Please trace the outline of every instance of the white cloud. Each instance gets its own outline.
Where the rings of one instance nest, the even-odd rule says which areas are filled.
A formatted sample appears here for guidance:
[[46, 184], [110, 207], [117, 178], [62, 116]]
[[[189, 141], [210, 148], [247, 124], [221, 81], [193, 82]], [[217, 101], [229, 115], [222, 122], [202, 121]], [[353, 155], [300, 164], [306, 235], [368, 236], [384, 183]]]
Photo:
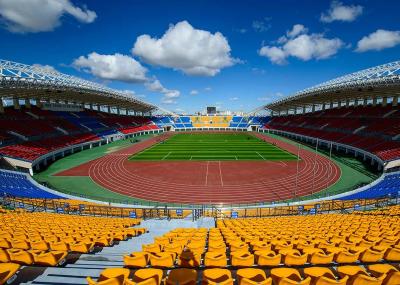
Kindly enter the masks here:
[[81, 56], [74, 60], [73, 64], [76, 68], [84, 70], [86, 72], [93, 74], [93, 75], [102, 79], [123, 81], [124, 82], [131, 82], [133, 83], [144, 82], [147, 80], [146, 75], [147, 69], [140, 64], [140, 63], [130, 56], [124, 55], [117, 53], [113, 55], [102, 55], [95, 52], [91, 52], [87, 57]]
[[213, 34], [207, 31], [193, 28], [186, 20], [170, 26], [170, 27], [160, 39], [152, 38], [148, 35], [142, 35], [138, 37], [132, 50], [133, 54], [137, 55], [147, 62], [151, 64], [180, 70], [189, 75], [210, 76], [216, 75], [223, 68], [231, 66], [235, 64], [237, 60], [233, 59], [230, 54], [231, 49], [227, 40], [221, 33], [217, 32]]
[[287, 63], [287, 57], [294, 57], [306, 61], [313, 59], [325, 59], [330, 57], [337, 53], [338, 50], [343, 47], [344, 43], [340, 39], [336, 38], [328, 39], [330, 38], [325, 38], [323, 34], [306, 34], [307, 28], [301, 25], [296, 25], [286, 34], [291, 38], [286, 38], [286, 41], [279, 46], [264, 46], [258, 51], [259, 55], [269, 58], [271, 62], [282, 65]]
[[363, 13], [363, 7], [359, 5], [352, 5], [346, 6], [342, 3], [338, 1], [333, 1], [331, 4], [330, 8], [327, 12], [326, 14], [322, 12], [320, 19], [322, 22], [329, 23], [334, 21], [338, 21], [351, 22], [353, 21], [359, 16]]
[[49, 65], [33, 64], [32, 66], [35, 68], [46, 71], [46, 72], [57, 73], [59, 72], [53, 67], [54, 66]]
[[318, 59], [323, 59], [328, 58], [336, 53], [343, 45], [343, 43], [340, 39], [336, 38], [331, 39], [325, 38], [321, 34], [317, 34], [305, 35], [303, 34], [293, 39], [288, 41], [284, 46], [284, 50], [288, 55], [296, 57], [306, 61], [313, 58]]
[[212, 88], [210, 87], [205, 87], [204, 90], [208, 92], [212, 91]]
[[145, 87], [149, 90], [153, 92], [158, 92], [162, 93], [166, 91], [167, 89], [163, 87], [163, 86], [159, 80], [157, 79], [152, 80], [154, 81], [149, 81], [145, 83]]
[[379, 29], [358, 41], [356, 51], [359, 52], [363, 52], [371, 50], [375, 50], [378, 51], [384, 49], [393, 47], [400, 44], [400, 31], [391, 31]]
[[97, 16], [95, 12], [90, 10], [85, 7], [81, 8], [72, 4], [70, 0], [0, 0], [0, 18], [4, 23], [8, 30], [15, 33], [42, 32], [51, 31], [61, 25], [61, 19], [63, 15], [70, 15], [80, 22], [85, 23], [91, 23], [95, 20]]
[[292, 38], [300, 34], [307, 33], [308, 31], [308, 30], [304, 25], [300, 24], [295, 24], [290, 31], [286, 31], [288, 32], [286, 33], [289, 38]]
[[180, 97], [180, 91], [178, 90], [173, 90], [165, 88], [158, 79], [155, 78], [151, 81], [149, 81], [145, 83], [145, 87], [149, 90], [153, 92], [158, 92], [163, 94], [163, 96], [161, 100], [162, 103], [167, 104], [175, 104], [177, 99]]
[[228, 99], [231, 101], [238, 101], [239, 99], [239, 97], [232, 97]]
[[284, 64], [287, 62], [286, 59], [287, 55], [284, 50], [280, 47], [270, 46], [263, 46], [259, 51], [259, 55], [262, 56], [269, 58], [271, 62], [275, 63], [276, 64]]
[[191, 90], [190, 93], [190, 95], [198, 95], [199, 93], [199, 91], [197, 90]]

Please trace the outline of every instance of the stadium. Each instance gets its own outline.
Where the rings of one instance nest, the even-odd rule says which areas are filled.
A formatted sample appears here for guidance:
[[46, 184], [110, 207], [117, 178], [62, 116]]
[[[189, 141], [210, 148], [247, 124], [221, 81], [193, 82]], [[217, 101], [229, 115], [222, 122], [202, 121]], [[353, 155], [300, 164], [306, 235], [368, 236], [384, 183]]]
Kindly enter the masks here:
[[[214, 104], [198, 106], [191, 98], [188, 103], [195, 111], [188, 113], [167, 108], [162, 100], [180, 97], [176, 90], [148, 87], [159, 80], [149, 77], [140, 83], [150, 90], [157, 90], [165, 97], [158, 103], [110, 84], [107, 77], [102, 81], [86, 77], [87, 69], [67, 73], [48, 67], [45, 58], [40, 64], [27, 64], [4, 59], [0, 60], [0, 242], [0, 284], [29, 284], [180, 285], [331, 284], [365, 284], [400, 285], [400, 61], [380, 61], [379, 65], [356, 69], [347, 74], [338, 68], [335, 77], [265, 102], [251, 102], [257, 107], [246, 111], [231, 111], [235, 100], [223, 111]], [[338, 4], [343, 9], [357, 8], [332, 1], [331, 13]], [[3, 5], [0, 0], [0, 18], [10, 25], [10, 19], [2, 13]], [[282, 42], [294, 40], [294, 27]], [[191, 76], [194, 71], [186, 67], [180, 69]], [[83, 4], [81, 12], [91, 14]], [[308, 36], [305, 28], [299, 35]], [[297, 80], [286, 78], [288, 84]], [[166, 32], [171, 32], [180, 22]]]

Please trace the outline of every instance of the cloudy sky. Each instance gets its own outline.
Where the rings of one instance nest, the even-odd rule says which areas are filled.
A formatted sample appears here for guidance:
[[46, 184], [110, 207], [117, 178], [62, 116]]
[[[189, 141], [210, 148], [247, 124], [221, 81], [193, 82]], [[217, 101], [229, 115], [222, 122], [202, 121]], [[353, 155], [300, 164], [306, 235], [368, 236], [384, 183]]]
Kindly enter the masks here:
[[140, 98], [173, 111], [190, 113], [203, 109], [208, 105], [214, 105], [224, 110], [247, 111], [300, 90], [350, 72], [400, 59], [400, 23], [398, 14], [400, 2], [395, 0], [380, 1], [368, 0], [348, 1], [282, 0], [278, 1], [250, 0], [243, 1], [201, 0], [186, 1], [176, 0], [119, 0], [107, 1], [85, 0], [0, 0], [0, 58], [30, 64], [36, 64], [105, 84], [110, 87], [126, 91]]

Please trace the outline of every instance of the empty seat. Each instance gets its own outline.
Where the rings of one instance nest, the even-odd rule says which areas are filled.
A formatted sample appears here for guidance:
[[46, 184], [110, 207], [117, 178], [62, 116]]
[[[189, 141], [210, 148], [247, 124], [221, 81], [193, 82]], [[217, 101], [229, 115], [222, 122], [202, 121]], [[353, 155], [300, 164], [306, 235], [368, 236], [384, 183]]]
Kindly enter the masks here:
[[267, 278], [265, 273], [264, 271], [260, 269], [250, 268], [242, 268], [244, 269], [239, 269], [237, 272], [238, 281], [238, 285], [270, 285], [272, 284], [272, 280], [271, 278]]
[[207, 267], [226, 267], [227, 265], [227, 258], [225, 253], [213, 252], [208, 252], [205, 254], [204, 265]]
[[0, 284], [10, 284], [16, 279], [18, 271], [19, 270], [21, 266], [17, 264], [13, 263], [0, 263]]
[[254, 254], [256, 263], [261, 266], [278, 266], [280, 263], [281, 265], [281, 254], [277, 254], [273, 251], [269, 250], [264, 250], [266, 251], [256, 251]]
[[275, 268], [271, 269], [271, 277], [274, 282], [275, 285], [283, 285], [294, 284], [305, 285], [309, 285], [311, 281], [311, 277], [305, 277], [307, 278], [303, 279], [298, 270], [291, 268]]
[[325, 264], [329, 264], [333, 262], [334, 255], [333, 253], [327, 254], [321, 249], [317, 248], [306, 248], [308, 249], [303, 249], [303, 252], [307, 254], [308, 254], [308, 262], [312, 264], [319, 265]]
[[385, 285], [391, 285], [400, 284], [400, 273], [398, 269], [392, 265], [388, 264], [375, 264], [373, 265], [369, 265], [368, 268], [369, 272], [375, 277], [379, 279], [383, 276], [385, 276], [385, 277], [382, 284]]
[[161, 246], [158, 244], [146, 244], [148, 245], [143, 244], [142, 247], [142, 249], [144, 252], [155, 253], [161, 252]]
[[129, 271], [128, 269], [120, 268], [107, 268], [101, 272], [99, 277], [97, 281], [95, 281], [90, 277], [86, 278], [89, 285], [123, 285], [128, 278], [129, 276]]
[[249, 267], [253, 266], [254, 262], [254, 255], [249, 253], [250, 252], [239, 251], [235, 251], [237, 252], [231, 252], [231, 264], [232, 266], [245, 267]]
[[202, 284], [205, 285], [233, 285], [233, 281], [231, 273], [229, 270], [225, 269], [213, 268], [215, 269], [207, 269], [203, 271], [203, 275]]
[[53, 251], [49, 252], [42, 252], [37, 254], [33, 254], [35, 264], [39, 265], [48, 266], [58, 266], [63, 265], [66, 261], [67, 252], [57, 251]]
[[8, 251], [9, 257], [11, 262], [16, 263], [23, 265], [31, 265], [34, 263], [34, 259], [32, 253], [24, 250], [16, 249], [9, 249]]
[[389, 261], [398, 262], [400, 261], [400, 249], [398, 248], [388, 248], [384, 255], [385, 260]]
[[156, 253], [151, 253], [150, 256], [150, 264], [154, 267], [159, 267], [164, 268], [173, 267], [175, 263], [176, 255], [175, 253], [169, 252], [160, 252]]
[[342, 278], [346, 276], [350, 277], [349, 278], [348, 283], [350, 285], [381, 285], [385, 277], [385, 275], [383, 275], [377, 278], [378, 277], [371, 276], [367, 273], [365, 269], [359, 266], [354, 266], [348, 265], [350, 266], [338, 266], [337, 271]]
[[337, 278], [329, 268], [321, 267], [312, 267], [308, 268], [304, 268], [304, 275], [311, 278], [311, 284], [314, 285], [346, 285], [346, 284], [348, 280], [348, 276], [344, 276], [343, 278], [339, 279]]
[[303, 265], [307, 263], [308, 255], [309, 254], [301, 254], [298, 250], [294, 250], [283, 254], [284, 257], [283, 258], [284, 264], [290, 266], [299, 265]]
[[147, 269], [140, 269], [135, 272], [132, 280], [126, 279], [125, 281], [125, 285], [160, 285], [162, 281], [163, 273], [164, 272], [160, 269], [156, 269], [151, 268]]
[[125, 267], [134, 268], [143, 268], [147, 266], [149, 259], [149, 254], [145, 252], [134, 252], [129, 255], [127, 255], [123, 256], [124, 265]]

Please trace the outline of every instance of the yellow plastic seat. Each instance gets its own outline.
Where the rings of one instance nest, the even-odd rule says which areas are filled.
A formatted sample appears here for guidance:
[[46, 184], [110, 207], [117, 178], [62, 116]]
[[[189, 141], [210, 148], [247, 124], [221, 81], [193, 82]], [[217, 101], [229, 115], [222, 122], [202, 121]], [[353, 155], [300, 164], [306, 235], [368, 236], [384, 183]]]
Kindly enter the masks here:
[[248, 245], [246, 243], [242, 242], [235, 242], [230, 244], [230, 250], [231, 252], [240, 251], [248, 251]]
[[180, 269], [175, 269], [171, 270], [165, 282], [168, 285], [177, 285], [175, 284], [184, 285], [196, 285], [197, 283], [197, 279], [198, 275], [196, 270], [192, 269], [182, 268], [178, 268]]
[[50, 245], [50, 249], [56, 251], [70, 251], [70, 248], [68, 244], [62, 241], [57, 241], [59, 242], [52, 242], [48, 245]]
[[11, 263], [0, 263], [0, 284], [10, 284], [16, 279], [18, 271], [19, 270], [21, 266], [19, 264]]
[[272, 269], [271, 270], [271, 277], [274, 282], [275, 285], [290, 285], [294, 284], [303, 285], [309, 285], [311, 281], [311, 277], [307, 277], [304, 279], [302, 278], [298, 270], [297, 270], [293, 268], [274, 268]]
[[350, 285], [381, 285], [385, 277], [385, 275], [380, 276], [382, 277], [377, 278], [369, 275], [362, 267], [358, 266], [354, 266], [348, 265], [350, 266], [338, 266], [337, 271], [341, 277], [343, 277], [347, 275], [349, 279], [347, 283]]
[[256, 251], [254, 254], [256, 263], [261, 266], [277, 266], [281, 264], [282, 255], [281, 254], [277, 254], [273, 251], [268, 250], [266, 251]]
[[333, 262], [334, 255], [333, 253], [327, 254], [321, 249], [319, 248], [306, 248], [308, 249], [303, 249], [303, 252], [307, 254], [308, 254], [308, 262], [315, 265], [329, 264]]
[[238, 285], [272, 285], [272, 280], [271, 278], [267, 278], [265, 273], [264, 271], [260, 269], [250, 268], [242, 268], [244, 269], [239, 269], [237, 272], [238, 281]]
[[199, 267], [201, 264], [201, 254], [197, 253], [198, 252], [187, 251], [183, 251], [179, 256], [178, 261], [178, 265], [182, 267]]
[[7, 249], [11, 248], [12, 246], [11, 247], [11, 242], [9, 242], [9, 240], [5, 238], [0, 238], [0, 248]]
[[163, 251], [166, 252], [172, 252], [177, 254], [178, 255], [182, 252], [183, 248], [181, 244], [177, 243], [170, 243], [172, 244], [167, 244], [163, 247]]
[[140, 269], [135, 272], [133, 278], [133, 280], [126, 279], [124, 285], [160, 285], [162, 281], [163, 273], [164, 272], [160, 269], [149, 268], [147, 269]]
[[176, 255], [175, 253], [169, 252], [159, 252], [157, 253], [152, 253], [148, 256], [150, 256], [150, 264], [154, 267], [159, 267], [164, 268], [173, 267], [175, 263]]
[[97, 281], [95, 281], [90, 277], [86, 278], [89, 285], [124, 285], [129, 276], [129, 269], [119, 268], [107, 268], [101, 272], [99, 277]]
[[8, 252], [10, 259], [11, 262], [20, 264], [25, 265], [31, 265], [34, 263], [34, 259], [32, 253], [29, 252], [24, 250], [16, 249], [9, 249]]
[[98, 246], [105, 247], [113, 245], [113, 240], [109, 236], [103, 235], [101, 236], [96, 236], [93, 240], [93, 241], [95, 244], [95, 246]]
[[6, 263], [10, 262], [10, 257], [8, 252], [6, 252], [8, 251], [4, 249], [0, 249], [0, 263]]
[[247, 252], [241, 251], [231, 252], [231, 264], [232, 266], [245, 267], [249, 267], [253, 266], [254, 262], [254, 255]]
[[400, 261], [400, 249], [398, 248], [388, 248], [384, 255], [385, 260], [389, 261], [398, 262]]
[[252, 250], [255, 251], [271, 250], [271, 244], [269, 244], [263, 241], [259, 241], [257, 242], [253, 242], [252, 245]]
[[372, 262], [378, 262], [382, 260], [386, 251], [385, 249], [383, 250], [379, 250], [375, 248], [369, 248], [360, 254], [359, 260], [362, 262], [367, 262], [365, 263]]
[[212, 269], [206, 269], [203, 271], [203, 275], [202, 284], [205, 285], [233, 285], [233, 281], [232, 276], [230, 271], [226, 269], [214, 268]]
[[329, 268], [321, 267], [312, 267], [308, 268], [304, 268], [304, 275], [311, 278], [311, 284], [314, 285], [346, 285], [346, 284], [348, 280], [348, 276], [344, 276], [343, 278], [339, 279], [337, 279], [335, 275], [333, 273]]
[[15, 249], [28, 250], [31, 248], [29, 242], [27, 240], [23, 239], [15, 239], [11, 241], [11, 248]]
[[129, 255], [127, 255], [123, 256], [124, 266], [130, 268], [143, 268], [147, 266], [149, 259], [149, 254], [145, 252], [134, 252]]
[[296, 250], [295, 252], [289, 252], [285, 254], [282, 255], [284, 256], [283, 258], [284, 264], [290, 266], [299, 265], [303, 265], [307, 263], [308, 255], [309, 254], [302, 254]]
[[208, 245], [208, 252], [212, 252], [225, 253], [226, 251], [226, 247], [225, 243], [221, 242], [222, 243], [212, 243]]
[[142, 247], [142, 251], [152, 253], [156, 253], [161, 252], [161, 246], [158, 244], [143, 244]]
[[95, 244], [92, 242], [74, 242], [76, 243], [72, 243], [68, 246], [70, 246], [70, 250], [74, 252], [81, 253], [88, 253], [93, 251], [94, 249]]
[[392, 265], [386, 264], [373, 264], [375, 265], [370, 265], [367, 267], [369, 272], [374, 276], [374, 277], [379, 278], [385, 275], [385, 279], [384, 279], [382, 284], [385, 285], [393, 285], [400, 284], [400, 274], [399, 270]]
[[227, 258], [225, 253], [213, 252], [208, 252], [205, 254], [204, 265], [207, 267], [226, 267], [227, 265]]
[[360, 253], [349, 250], [350, 251], [342, 251], [336, 254], [334, 260], [338, 263], [356, 263], [358, 260]]
[[67, 252], [53, 251], [49, 252], [44, 252], [37, 254], [33, 254], [35, 264], [46, 266], [58, 266], [63, 265], [66, 261]]
[[30, 244], [31, 248], [34, 250], [48, 251], [50, 248], [48, 243], [42, 240], [38, 240], [36, 241], [31, 241]]
[[162, 236], [160, 237], [158, 237], [154, 238], [154, 243], [163, 246], [170, 243], [170, 241], [168, 237]]

